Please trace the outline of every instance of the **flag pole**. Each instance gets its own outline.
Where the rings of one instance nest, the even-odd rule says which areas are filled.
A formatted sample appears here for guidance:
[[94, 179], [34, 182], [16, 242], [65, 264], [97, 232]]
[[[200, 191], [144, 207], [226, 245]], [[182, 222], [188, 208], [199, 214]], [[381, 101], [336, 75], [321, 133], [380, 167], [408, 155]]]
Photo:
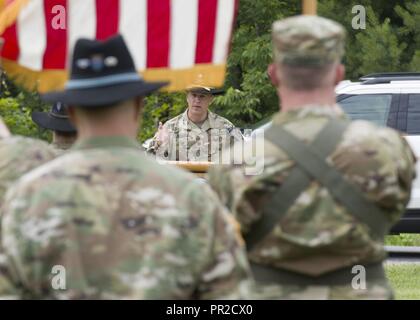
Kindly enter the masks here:
[[303, 0], [302, 3], [303, 12], [301, 12], [305, 15], [317, 15], [317, 0]]
[[0, 34], [2, 34], [7, 27], [13, 24], [16, 20], [21, 9], [26, 6], [29, 2], [29, 0], [16, 0], [7, 5], [6, 4], [4, 0], [0, 0]]

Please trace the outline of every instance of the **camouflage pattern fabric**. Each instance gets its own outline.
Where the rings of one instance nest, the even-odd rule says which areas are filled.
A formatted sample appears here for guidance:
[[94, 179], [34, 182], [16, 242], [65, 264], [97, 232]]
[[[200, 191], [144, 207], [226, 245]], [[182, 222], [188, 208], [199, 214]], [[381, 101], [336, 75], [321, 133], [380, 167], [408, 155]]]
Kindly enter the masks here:
[[[7, 191], [21, 176], [35, 168], [55, 158], [56, 154], [53, 148], [43, 141], [20, 136], [11, 136], [9, 137], [0, 139], [0, 206], [3, 205], [4, 196]], [[13, 292], [14, 289], [12, 284], [9, 279], [1, 276], [6, 270], [7, 260], [0, 247], [0, 286], [5, 292]], [[0, 219], [2, 218], [2, 214], [0, 212]], [[0, 238], [1, 236], [1, 228], [0, 230]], [[7, 298], [7, 295], [2, 297]], [[1, 219], [0, 221], [0, 228], [1, 226]]]
[[[0, 282], [0, 296], [5, 297], [69, 299], [183, 299], [242, 298], [248, 295], [250, 282], [249, 269], [241, 238], [233, 219], [225, 210], [209, 187], [196, 182], [193, 175], [172, 167], [162, 165], [142, 154], [134, 140], [122, 137], [106, 137], [85, 140], [75, 146], [72, 152], [66, 154], [24, 176], [7, 195], [3, 211], [4, 215], [2, 237], [5, 265]], [[55, 266], [63, 266], [66, 271], [66, 288], [62, 290], [53, 289], [54, 275], [52, 271]]]
[[351, 287], [351, 285], [343, 286], [289, 286], [272, 284], [268, 285], [257, 285], [253, 292], [252, 298], [256, 299], [277, 300], [277, 299], [286, 300], [389, 300], [394, 298], [394, 296], [391, 288], [386, 280], [370, 282], [366, 289], [360, 289], [356, 290]]
[[272, 39], [274, 55], [274, 61], [281, 64], [293, 65], [302, 67], [305, 66], [323, 66], [340, 60], [344, 53], [345, 40], [346, 34], [345, 30], [340, 24], [328, 19], [316, 16], [296, 16], [274, 22], [272, 28]]
[[[250, 261], [256, 263], [311, 276], [315, 276], [358, 264], [365, 265], [382, 261], [386, 255], [383, 247], [385, 239], [374, 237], [368, 226], [355, 220], [351, 213], [337, 202], [324, 187], [314, 180], [301, 194], [270, 233], [248, 253]], [[345, 178], [360, 188], [367, 197], [384, 211], [390, 226], [398, 221], [403, 212], [410, 197], [411, 185], [415, 175], [415, 157], [405, 140], [395, 130], [377, 126], [367, 121], [353, 121], [346, 130], [342, 139], [333, 153], [326, 160], [341, 172]], [[254, 161], [264, 163], [263, 172], [259, 175], [245, 175], [244, 167], [236, 166], [212, 167], [209, 173], [209, 182], [240, 223], [244, 235], [252, 231], [253, 224], [262, 217], [262, 210], [276, 189], [280, 187], [294, 167], [294, 163], [282, 150], [265, 140], [257, 137], [257, 143], [264, 144], [264, 152], [255, 156]], [[273, 124], [281, 126], [306, 143], [311, 143], [330, 119], [346, 118], [340, 106], [322, 106], [310, 105], [294, 111], [279, 113], [274, 117]], [[359, 292], [352, 289], [350, 285], [346, 287], [321, 287], [311, 292], [307, 287], [274, 286], [258, 289], [265, 298], [276, 298], [301, 297], [317, 299], [322, 290], [324, 298], [388, 298], [393, 295], [385, 280], [376, 283], [368, 282], [367, 289]], [[252, 159], [245, 159], [245, 163], [251, 163]]]
[[3, 201], [3, 197], [10, 186], [19, 178], [26, 173], [42, 164], [55, 158], [56, 156], [53, 148], [43, 141], [21, 136], [10, 136], [12, 137], [0, 139], [0, 194], [1, 204]]
[[59, 155], [63, 154], [70, 149], [73, 145], [73, 143], [54, 143], [54, 142], [50, 145], [56, 150]]
[[239, 129], [235, 128], [231, 122], [220, 116], [209, 111], [207, 118], [200, 127], [188, 119], [187, 110], [184, 113], [166, 122], [163, 126], [169, 131], [169, 141], [157, 147], [155, 140], [147, 151], [150, 153], [154, 153], [160, 158], [164, 160], [189, 161], [204, 161], [220, 163], [221, 151], [226, 147], [231, 145], [236, 141], [242, 141], [242, 135]]

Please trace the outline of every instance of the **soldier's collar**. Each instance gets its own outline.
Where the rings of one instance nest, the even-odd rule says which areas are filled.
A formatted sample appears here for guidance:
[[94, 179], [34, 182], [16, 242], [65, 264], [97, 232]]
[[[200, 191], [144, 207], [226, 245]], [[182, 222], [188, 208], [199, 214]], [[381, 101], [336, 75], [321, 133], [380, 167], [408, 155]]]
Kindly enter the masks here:
[[51, 144], [54, 148], [62, 150], [66, 150], [70, 149], [73, 145], [73, 143], [58, 143], [54, 142]]
[[335, 104], [336, 105], [306, 105], [301, 107], [301, 108], [285, 112], [280, 112], [273, 118], [273, 122], [278, 124], [301, 118], [312, 117], [322, 117], [335, 118], [348, 119], [348, 116], [344, 112], [339, 105]]
[[191, 129], [191, 125], [188, 117], [188, 108], [187, 108], [182, 115], [181, 119], [182, 123], [182, 125], [185, 129], [186, 126], [186, 128]]
[[207, 116], [208, 123], [207, 121], [208, 125], [208, 128], [205, 128], [206, 130], [215, 128], [217, 127], [214, 120], [215, 120], [215, 117], [213, 113], [209, 110], [208, 111], [208, 118]]
[[85, 149], [104, 148], [113, 147], [134, 148], [138, 150], [139, 146], [135, 140], [127, 137], [121, 136], [111, 136], [107, 137], [96, 137], [82, 140], [75, 143], [72, 149]]
[[[214, 117], [213, 113], [209, 110], [208, 109], [208, 114], [206, 119], [203, 123], [200, 129], [204, 131], [214, 128], [214, 120], [213, 122]], [[188, 114], [188, 107], [184, 113], [182, 118], [188, 129], [192, 129], [192, 126], [198, 127], [189, 119]]]

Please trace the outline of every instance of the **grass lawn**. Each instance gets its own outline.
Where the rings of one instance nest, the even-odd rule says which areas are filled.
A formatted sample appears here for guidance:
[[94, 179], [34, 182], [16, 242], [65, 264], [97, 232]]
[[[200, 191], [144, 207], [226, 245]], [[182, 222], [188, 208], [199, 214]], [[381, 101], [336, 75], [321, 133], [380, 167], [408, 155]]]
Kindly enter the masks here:
[[390, 264], [386, 263], [385, 268], [386, 274], [391, 284], [394, 289], [395, 298], [398, 300], [412, 300], [410, 299], [420, 300], [420, 264]]
[[[394, 289], [395, 298], [404, 300], [413, 299], [420, 300], [420, 264], [386, 264], [385, 270], [390, 283]], [[385, 243], [386, 245], [399, 246], [420, 246], [420, 234], [401, 234], [399, 235], [387, 236]]]
[[396, 246], [420, 246], [420, 234], [401, 234], [399, 235], [386, 236], [385, 245]]

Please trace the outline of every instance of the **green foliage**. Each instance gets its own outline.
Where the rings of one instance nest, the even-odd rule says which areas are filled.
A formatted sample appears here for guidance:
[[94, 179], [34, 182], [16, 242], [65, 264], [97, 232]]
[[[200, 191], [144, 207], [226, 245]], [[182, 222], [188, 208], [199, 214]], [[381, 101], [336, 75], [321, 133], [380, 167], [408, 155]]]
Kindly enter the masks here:
[[[368, 11], [368, 24], [369, 32], [362, 32], [356, 35], [356, 42], [359, 43], [360, 49], [360, 56], [363, 57], [359, 66], [356, 70], [358, 74], [364, 74], [382, 71], [392, 72], [401, 71], [402, 67], [401, 62], [401, 55], [407, 47], [407, 43], [400, 43], [395, 29], [391, 26], [389, 18], [386, 18], [384, 22], [380, 23], [372, 9], [370, 7]], [[386, 70], [382, 69], [386, 66]]]
[[160, 93], [149, 96], [145, 100], [144, 115], [143, 119], [142, 128], [138, 137], [142, 142], [153, 136], [157, 129], [159, 122], [163, 123], [172, 118], [183, 112], [186, 107], [186, 100], [185, 93]]
[[[386, 1], [356, 0], [341, 2], [333, 0], [321, 0], [319, 4], [319, 14], [339, 22], [346, 28], [348, 35], [346, 54], [344, 61], [346, 66], [348, 79], [356, 80], [361, 76], [372, 72], [413, 71], [419, 71], [420, 65], [420, 53], [418, 49], [420, 42], [420, 2], [412, 0], [390, 0]], [[366, 29], [356, 30], [352, 28], [352, 21], [355, 15], [352, 11], [353, 5], [363, 5], [367, 12], [367, 20]]]
[[398, 4], [395, 8], [395, 12], [402, 20], [402, 25], [399, 29], [399, 33], [404, 40], [404, 42], [409, 44], [406, 51], [403, 55], [403, 59], [402, 60], [407, 62], [407, 70], [420, 70], [420, 50], [418, 50], [418, 45], [420, 42], [420, 3], [416, 2], [413, 3], [408, 3], [404, 6]]
[[43, 111], [47, 110], [51, 107], [42, 102], [39, 95], [36, 91], [28, 91], [11, 81], [4, 74], [0, 81], [0, 115], [8, 127], [10, 131], [14, 134], [33, 137], [49, 141], [51, 140], [51, 133], [48, 131], [38, 127], [31, 119], [31, 113], [34, 111]]

